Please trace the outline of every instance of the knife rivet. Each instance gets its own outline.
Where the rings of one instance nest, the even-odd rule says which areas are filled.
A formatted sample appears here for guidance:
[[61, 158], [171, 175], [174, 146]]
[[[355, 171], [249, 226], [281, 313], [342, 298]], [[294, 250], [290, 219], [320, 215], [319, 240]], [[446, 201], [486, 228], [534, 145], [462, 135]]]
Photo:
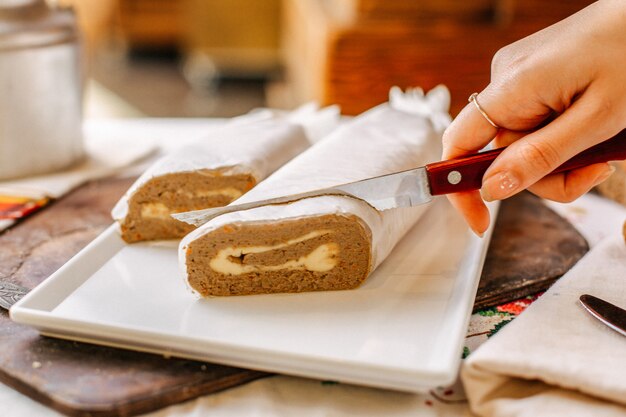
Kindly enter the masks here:
[[455, 170], [448, 173], [447, 179], [450, 184], [455, 185], [461, 182], [462, 176], [460, 172]]

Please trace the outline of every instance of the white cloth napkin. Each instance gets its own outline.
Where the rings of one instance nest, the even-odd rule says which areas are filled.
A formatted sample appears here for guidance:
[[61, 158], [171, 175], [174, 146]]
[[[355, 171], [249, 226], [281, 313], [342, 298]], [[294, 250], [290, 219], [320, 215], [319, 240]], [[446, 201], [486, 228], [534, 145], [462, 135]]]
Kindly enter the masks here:
[[626, 416], [626, 338], [604, 325], [583, 309], [578, 300], [579, 296], [586, 293], [599, 297], [622, 307], [626, 307], [626, 245], [623, 237], [614, 235], [606, 238], [521, 315], [470, 356], [462, 368], [462, 378], [472, 411], [481, 416], [595, 416]]

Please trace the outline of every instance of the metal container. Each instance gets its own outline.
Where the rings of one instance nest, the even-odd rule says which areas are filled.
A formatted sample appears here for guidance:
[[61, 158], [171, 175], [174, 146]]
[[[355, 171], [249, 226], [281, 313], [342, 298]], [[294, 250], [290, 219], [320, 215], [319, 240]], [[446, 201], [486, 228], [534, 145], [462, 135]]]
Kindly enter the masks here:
[[68, 9], [50, 8], [44, 0], [0, 0], [0, 179], [46, 173], [66, 167], [80, 160], [84, 154], [82, 140], [82, 77], [80, 61], [78, 31], [74, 13]]

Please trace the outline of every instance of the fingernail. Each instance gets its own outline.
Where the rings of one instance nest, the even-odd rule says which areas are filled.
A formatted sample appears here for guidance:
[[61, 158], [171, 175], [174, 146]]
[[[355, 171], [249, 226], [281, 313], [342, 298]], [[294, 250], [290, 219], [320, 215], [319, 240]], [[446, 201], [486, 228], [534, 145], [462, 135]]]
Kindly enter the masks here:
[[472, 231], [480, 238], [483, 238], [485, 234], [484, 232], [479, 232], [475, 230]]
[[486, 188], [484, 188], [484, 184], [480, 191], [481, 197], [484, 201], [489, 202], [493, 201], [493, 199]]
[[595, 182], [596, 186], [597, 185], [603, 182], [609, 178], [615, 171], [616, 170], [615, 166], [611, 165], [609, 165], [609, 169], [604, 172], [599, 176], [597, 178]]
[[482, 186], [481, 191], [482, 198], [486, 201], [490, 202], [491, 201], [504, 199], [514, 194], [520, 188], [520, 182], [515, 175], [508, 171], [504, 171], [494, 175], [485, 180]]

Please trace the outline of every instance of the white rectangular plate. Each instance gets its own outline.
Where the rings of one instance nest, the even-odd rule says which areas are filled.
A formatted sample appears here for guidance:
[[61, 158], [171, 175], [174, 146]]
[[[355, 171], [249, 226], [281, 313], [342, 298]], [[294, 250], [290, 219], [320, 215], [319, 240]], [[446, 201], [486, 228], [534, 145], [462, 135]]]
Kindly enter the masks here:
[[438, 199], [380, 267], [357, 290], [345, 291], [196, 299], [183, 283], [177, 262], [177, 246], [174, 241], [125, 245], [113, 225], [12, 308], [11, 316], [14, 321], [34, 326], [45, 335], [288, 374], [417, 392], [453, 382], [458, 370], [462, 346], [491, 232], [481, 239], [474, 236], [445, 199]]

